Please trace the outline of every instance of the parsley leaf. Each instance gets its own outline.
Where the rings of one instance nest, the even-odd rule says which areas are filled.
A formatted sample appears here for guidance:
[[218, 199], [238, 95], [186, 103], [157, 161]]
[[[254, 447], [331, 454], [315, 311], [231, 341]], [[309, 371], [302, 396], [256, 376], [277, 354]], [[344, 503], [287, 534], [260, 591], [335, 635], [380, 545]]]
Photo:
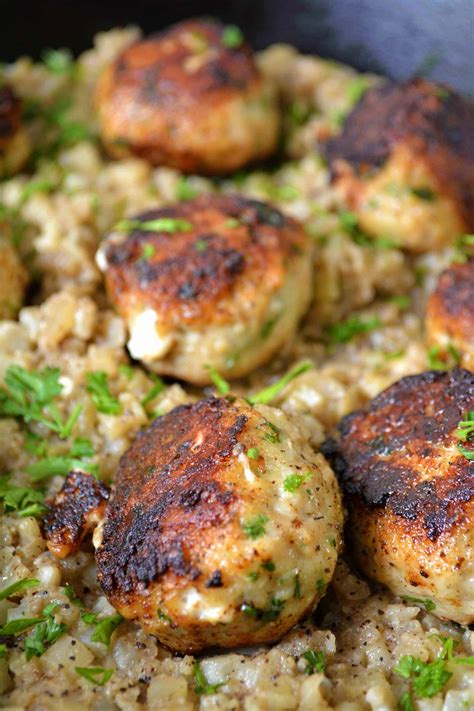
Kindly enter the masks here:
[[67, 627], [64, 623], [59, 623], [54, 619], [53, 615], [58, 606], [57, 604], [53, 603], [46, 607], [44, 611], [45, 619], [35, 626], [33, 633], [26, 638], [24, 646], [26, 659], [29, 661], [33, 656], [39, 657], [45, 652], [47, 647], [53, 644], [66, 631]]
[[324, 673], [325, 667], [325, 657], [324, 652], [320, 651], [307, 650], [303, 655], [303, 658], [307, 661], [307, 665], [304, 671], [307, 674], [312, 674], [316, 672]]
[[214, 694], [224, 683], [212, 684], [214, 685], [209, 684], [199, 662], [196, 660], [193, 665], [193, 674], [195, 685], [194, 689], [197, 694], [202, 695], [207, 695]]
[[46, 512], [47, 508], [44, 504], [44, 494], [40, 491], [25, 487], [20, 487], [8, 484], [6, 480], [0, 480], [0, 498], [3, 502], [5, 512], [15, 512], [19, 517], [36, 516], [41, 516]]
[[76, 673], [95, 685], [104, 686], [110, 679], [114, 673], [114, 669], [109, 669], [96, 667], [96, 668], [91, 667], [87, 668], [79, 667], [75, 667]]
[[340, 343], [347, 343], [355, 336], [371, 332], [382, 325], [380, 319], [376, 316], [365, 319], [362, 319], [356, 316], [353, 316], [338, 324], [332, 324], [327, 329], [327, 334], [331, 343], [333, 344]]
[[107, 374], [103, 371], [94, 371], [86, 374], [86, 385], [88, 392], [92, 394], [92, 399], [98, 411], [103, 413], [116, 415], [121, 414], [122, 409], [118, 400], [112, 396], [109, 388]]
[[77, 69], [71, 53], [69, 49], [60, 49], [56, 50], [52, 49], [45, 49], [42, 54], [42, 60], [49, 72], [56, 74], [68, 74], [73, 75]]
[[461, 353], [455, 348], [453, 344], [448, 343], [445, 350], [438, 344], [434, 345], [428, 350], [427, 356], [428, 368], [435, 370], [446, 370], [459, 364], [461, 359]]
[[123, 616], [116, 614], [101, 619], [97, 624], [91, 636], [92, 641], [101, 643], [109, 647], [110, 647], [111, 638], [113, 633], [121, 623], [123, 620]]
[[40, 580], [33, 578], [26, 578], [21, 580], [14, 583], [0, 591], [0, 600], [4, 600], [12, 596], [21, 591], [40, 585]]
[[251, 405], [260, 404], [268, 404], [295, 378], [312, 368], [312, 363], [308, 362], [303, 362], [293, 368], [275, 383], [265, 388], [246, 399]]
[[244, 40], [243, 35], [239, 27], [235, 25], [227, 25], [223, 30], [221, 38], [221, 41], [224, 47], [231, 49], [238, 48], [242, 44]]
[[401, 596], [402, 600], [416, 604], [425, 607], [426, 611], [430, 612], [436, 609], [436, 605], [431, 599], [427, 598], [426, 599], [408, 596]]
[[216, 388], [217, 392], [222, 395], [227, 394], [230, 390], [230, 386], [228, 382], [223, 378], [213, 366], [207, 365], [206, 368], [208, 370], [213, 383]]
[[68, 581], [64, 587], [64, 593], [71, 603], [78, 607], [82, 609], [84, 608], [84, 604], [80, 598], [76, 594], [73, 588]]
[[265, 535], [265, 525], [269, 520], [267, 516], [260, 514], [242, 524], [242, 527], [245, 537], [254, 540], [264, 535]]
[[136, 219], [128, 219], [120, 221], [115, 227], [115, 230], [129, 233], [135, 231], [156, 232], [173, 233], [190, 231], [194, 226], [184, 219], [163, 217], [152, 220], [141, 221]]
[[459, 441], [457, 445], [458, 449], [465, 458], [469, 460], [474, 460], [474, 448], [464, 446], [462, 443], [474, 443], [474, 411], [472, 410], [467, 412], [463, 420], [460, 421], [456, 430], [455, 435]]
[[255, 447], [252, 447], [247, 450], [246, 454], [248, 458], [252, 460], [256, 460], [259, 459], [260, 455], [259, 449]]
[[190, 184], [188, 179], [184, 176], [180, 176], [176, 188], [176, 199], [181, 201], [190, 200], [198, 195], [199, 191]]
[[11, 620], [2, 626], [0, 628], [0, 635], [4, 636], [15, 635], [20, 634], [29, 628], [34, 626], [39, 623], [43, 621], [43, 618], [17, 618]]
[[284, 490], [289, 493], [295, 493], [306, 480], [312, 476], [312, 472], [309, 471], [304, 474], [300, 474], [294, 473], [289, 475], [284, 479], [283, 486]]
[[447, 661], [440, 658], [431, 663], [426, 663], [410, 655], [405, 655], [400, 658], [394, 671], [405, 679], [411, 681], [415, 695], [419, 698], [430, 698], [440, 692], [452, 675], [447, 669]]
[[147, 405], [153, 400], [165, 389], [165, 385], [162, 379], [158, 376], [153, 375], [149, 377], [153, 378], [154, 384], [149, 391], [141, 401], [141, 404], [146, 413], [150, 418], [156, 413], [149, 412]]

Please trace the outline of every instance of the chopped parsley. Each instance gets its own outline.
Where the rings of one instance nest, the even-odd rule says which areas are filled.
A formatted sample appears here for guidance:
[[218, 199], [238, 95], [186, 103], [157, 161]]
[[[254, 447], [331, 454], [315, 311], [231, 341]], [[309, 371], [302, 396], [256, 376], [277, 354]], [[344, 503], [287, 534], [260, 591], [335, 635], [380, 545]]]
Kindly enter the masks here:
[[293, 368], [275, 383], [265, 388], [248, 398], [247, 400], [251, 405], [258, 404], [268, 404], [293, 380], [300, 375], [312, 368], [312, 363], [307, 361], [298, 365]]
[[[454, 434], [458, 440], [457, 447], [463, 456], [470, 461], [474, 460], [474, 447], [471, 446], [474, 442], [474, 409], [466, 413], [463, 420], [459, 422]], [[466, 444], [470, 445], [469, 447], [465, 446]]]
[[210, 695], [216, 693], [219, 688], [224, 685], [223, 683], [213, 684], [209, 684], [203, 671], [200, 662], [196, 660], [193, 665], [193, 676], [195, 685], [194, 688], [196, 694], [201, 695]]
[[197, 252], [205, 252], [208, 248], [209, 245], [207, 241], [203, 239], [200, 239], [195, 242], [194, 247]]
[[346, 92], [348, 98], [352, 107], [357, 104], [370, 87], [370, 82], [365, 76], [361, 75], [353, 80], [348, 86]]
[[224, 227], [229, 228], [235, 228], [241, 225], [242, 223], [239, 219], [231, 217], [231, 218], [226, 219], [224, 223]]
[[33, 587], [37, 587], [40, 583], [39, 579], [31, 578], [26, 578], [21, 580], [14, 583], [0, 591], [0, 601], [4, 600], [17, 594], [18, 593]]
[[189, 181], [185, 176], [181, 176], [178, 181], [176, 187], [176, 199], [182, 201], [189, 200], [197, 196], [199, 192], [191, 185]]
[[406, 704], [413, 701], [413, 694], [418, 698], [431, 698], [441, 691], [453, 674], [447, 670], [447, 660], [439, 658], [435, 661], [430, 663], [424, 662], [410, 655], [405, 655], [400, 658], [394, 672], [410, 682], [411, 691], [405, 693], [405, 707], [410, 708]]
[[277, 598], [272, 598], [269, 608], [263, 610], [256, 607], [251, 603], [244, 602], [241, 606], [240, 609], [245, 615], [254, 619], [267, 623], [275, 620], [279, 617], [284, 605], [284, 601]]
[[7, 649], [6, 644], [2, 643], [0, 643], [0, 658], [1, 658], [5, 657]]
[[415, 187], [411, 189], [411, 193], [415, 196], [422, 200], [431, 202], [435, 200], [436, 196], [435, 192], [431, 189], [427, 187]]
[[456, 349], [452, 343], [447, 343], [445, 351], [440, 345], [436, 344], [429, 348], [427, 355], [427, 359], [428, 367], [434, 370], [446, 370], [459, 364], [461, 359], [461, 355], [457, 348]]
[[307, 674], [313, 674], [316, 672], [320, 673], [324, 673], [325, 667], [325, 657], [324, 652], [320, 651], [308, 650], [302, 654], [307, 663], [306, 667], [304, 671]]
[[224, 47], [231, 49], [238, 48], [242, 44], [244, 40], [243, 35], [239, 27], [235, 25], [227, 25], [223, 30], [221, 38], [221, 41]]
[[157, 414], [153, 412], [150, 412], [148, 407], [149, 403], [155, 399], [158, 395], [162, 393], [165, 388], [165, 385], [163, 381], [160, 377], [155, 375], [151, 375], [151, 377], [154, 382], [153, 386], [151, 388], [141, 401], [141, 404], [146, 413], [148, 417], [152, 417]]
[[99, 472], [97, 463], [89, 461], [95, 454], [90, 440], [83, 438], [75, 438], [73, 442], [69, 453], [61, 456], [47, 456], [27, 466], [26, 470], [33, 481], [37, 481], [54, 476], [66, 476], [70, 472], [77, 469], [90, 473], [97, 477]]
[[369, 333], [383, 325], [379, 317], [375, 316], [363, 319], [356, 316], [352, 316], [346, 320], [337, 324], [330, 325], [327, 329], [327, 334], [331, 344], [347, 343], [354, 337], [359, 335]]
[[43, 621], [43, 618], [24, 618], [23, 617], [19, 618], [13, 619], [0, 627], [0, 635], [4, 636], [17, 635], [21, 634], [26, 630], [30, 628]]
[[256, 460], [260, 457], [260, 453], [258, 448], [254, 447], [252, 447], [247, 450], [246, 454], [249, 459]]
[[140, 258], [145, 261], [147, 261], [151, 259], [156, 253], [156, 249], [154, 245], [150, 243], [143, 244], [141, 256]]
[[157, 612], [157, 617], [161, 620], [171, 625], [173, 623], [172, 622], [171, 618], [167, 615], [160, 609], [158, 607]]
[[122, 409], [118, 400], [112, 396], [109, 388], [107, 374], [103, 371], [94, 371], [86, 374], [87, 391], [92, 395], [92, 399], [98, 411], [102, 413], [116, 415], [121, 414]]
[[35, 626], [34, 631], [25, 639], [24, 648], [27, 661], [29, 661], [33, 656], [40, 657], [46, 650], [50, 646], [62, 636], [68, 627], [63, 623], [58, 623], [54, 618], [54, 613], [58, 607], [56, 603], [52, 603], [45, 608], [44, 612], [45, 618]]
[[276, 567], [273, 561], [269, 560], [261, 564], [261, 567], [266, 570], [272, 572], [274, 572], [276, 568]]
[[151, 220], [142, 221], [134, 219], [128, 219], [120, 221], [115, 227], [115, 230], [129, 233], [135, 231], [156, 232], [173, 233], [189, 231], [194, 226], [184, 219], [164, 217]]
[[289, 493], [295, 493], [306, 480], [312, 476], [312, 472], [310, 471], [304, 474], [300, 474], [294, 473], [289, 475], [284, 479], [283, 486], [284, 490]]
[[0, 500], [3, 500], [5, 512], [13, 512], [22, 518], [29, 516], [41, 516], [46, 512], [47, 508], [44, 503], [44, 494], [40, 491], [31, 488], [15, 486], [8, 483], [6, 479], [0, 480]]
[[354, 243], [360, 246], [381, 249], [390, 249], [399, 248], [400, 244], [389, 237], [382, 236], [376, 237], [372, 237], [368, 235], [360, 229], [357, 215], [347, 210], [343, 210], [338, 214], [340, 225], [351, 238]]
[[54, 74], [65, 74], [74, 75], [77, 69], [77, 65], [76, 65], [69, 49], [60, 49], [56, 50], [52, 49], [47, 49], [43, 51], [41, 58], [48, 71]]
[[97, 667], [96, 668], [88, 667], [90, 668], [76, 667], [75, 668], [76, 673], [95, 685], [104, 686], [110, 679], [114, 673], [114, 669], [109, 669]]
[[67, 582], [64, 588], [64, 593], [71, 603], [78, 607], [82, 609], [84, 608], [84, 604], [80, 598], [76, 594], [73, 588], [69, 582]]
[[131, 365], [125, 364], [120, 364], [118, 367], [119, 372], [125, 376], [128, 380], [131, 380], [134, 374], [134, 369]]
[[408, 596], [402, 596], [402, 600], [424, 607], [427, 612], [430, 612], [436, 609], [436, 605], [430, 598], [425, 598], [427, 599]]
[[316, 589], [318, 593], [322, 593], [324, 592], [326, 588], [326, 584], [324, 579], [325, 578], [321, 577], [317, 579], [316, 584]]
[[280, 431], [274, 424], [267, 420], [266, 419], [265, 424], [269, 431], [265, 432], [263, 436], [265, 440], [270, 442], [274, 444], [280, 442]]
[[474, 234], [467, 234], [459, 236], [456, 240], [453, 258], [453, 261], [459, 263], [465, 263], [469, 257], [474, 256]]
[[28, 200], [33, 195], [39, 193], [45, 193], [50, 192], [54, 189], [55, 185], [49, 180], [35, 180], [28, 183], [23, 189], [20, 196], [20, 201], [22, 204]]
[[394, 295], [387, 300], [391, 303], [395, 305], [402, 310], [406, 310], [410, 306], [411, 302], [410, 296], [406, 295]]
[[290, 126], [296, 127], [304, 125], [310, 116], [311, 114], [311, 108], [307, 105], [301, 101], [294, 101], [287, 106], [286, 111], [286, 118]]
[[213, 366], [207, 365], [206, 368], [208, 370], [213, 383], [216, 388], [217, 392], [222, 395], [227, 394], [230, 390], [230, 386], [228, 382], [223, 378]]
[[242, 527], [245, 537], [254, 540], [263, 536], [266, 532], [265, 525], [268, 521], [268, 517], [262, 514], [259, 514], [253, 518], [243, 523]]
[[91, 636], [92, 641], [101, 643], [110, 648], [111, 638], [113, 633], [121, 623], [123, 621], [123, 617], [118, 614], [111, 615], [100, 620], [97, 624]]
[[67, 420], [63, 421], [54, 400], [62, 390], [62, 386], [59, 381], [60, 375], [60, 369], [48, 367], [40, 371], [28, 371], [20, 366], [13, 365], [8, 367], [4, 379], [7, 388], [0, 388], [0, 416], [11, 416], [23, 418], [25, 423], [36, 421], [42, 424], [57, 434], [61, 438], [66, 438], [70, 435], [82, 409], [81, 405], [76, 406]]
[[263, 325], [260, 332], [260, 336], [264, 341], [270, 336], [274, 329], [274, 328], [280, 317], [280, 313], [267, 320]]

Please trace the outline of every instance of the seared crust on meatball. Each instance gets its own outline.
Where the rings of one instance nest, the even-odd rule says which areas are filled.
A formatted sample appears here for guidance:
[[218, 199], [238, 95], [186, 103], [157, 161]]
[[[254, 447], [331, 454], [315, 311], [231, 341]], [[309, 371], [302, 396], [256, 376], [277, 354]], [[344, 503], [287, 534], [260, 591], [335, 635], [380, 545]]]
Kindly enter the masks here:
[[118, 158], [134, 153], [157, 165], [168, 165], [186, 172], [223, 173], [238, 169], [248, 162], [268, 156], [275, 149], [279, 130], [279, 116], [273, 88], [257, 69], [249, 46], [238, 39], [230, 43], [226, 41], [226, 29], [220, 22], [204, 19], [192, 19], [175, 25], [164, 31], [134, 43], [124, 50], [105, 71], [97, 87], [97, 102], [103, 141], [109, 152]]
[[49, 505], [49, 511], [45, 518], [43, 524], [48, 548], [57, 558], [64, 558], [78, 550], [86, 535], [92, 531], [103, 516], [109, 495], [109, 488], [90, 474], [80, 471], [73, 471], [68, 474], [61, 490]]
[[427, 335], [429, 343], [440, 347], [442, 352], [451, 347], [460, 353], [462, 366], [474, 371], [474, 257], [464, 263], [454, 264], [440, 275], [435, 291], [431, 295], [427, 305], [426, 322]]
[[323, 448], [339, 476], [349, 510], [350, 546], [357, 563], [365, 574], [388, 587], [396, 594], [430, 598], [436, 605], [435, 614], [465, 624], [474, 622], [474, 463], [461, 452], [456, 432], [458, 425], [474, 407], [474, 374], [461, 368], [449, 372], [431, 371], [404, 378], [376, 397], [365, 410], [359, 410], [343, 418], [339, 426], [339, 439], [326, 442]]
[[[193, 200], [139, 215], [131, 224], [135, 228], [127, 235], [114, 232], [98, 253], [97, 262], [104, 271], [109, 296], [127, 322], [130, 332], [129, 351], [159, 373], [168, 374], [199, 384], [211, 383], [207, 366], [213, 366], [230, 378], [243, 375], [264, 362], [290, 338], [309, 303], [311, 287], [311, 241], [301, 225], [269, 205], [237, 196], [203, 195]], [[140, 229], [139, 224], [154, 220], [172, 221], [178, 231], [169, 232]]]
[[[282, 412], [263, 406], [252, 407], [240, 398], [212, 398], [178, 408], [153, 422], [137, 439], [121, 459], [103, 528], [94, 535], [99, 582], [112, 605], [126, 618], [137, 620], [147, 631], [157, 635], [161, 642], [178, 651], [196, 651], [207, 646], [229, 647], [270, 641], [280, 636], [314, 608], [333, 572], [340, 543], [342, 513], [336, 478], [322, 456], [313, 452], [299, 430]], [[293, 473], [292, 486], [285, 489], [285, 479]]]
[[29, 152], [29, 141], [21, 125], [22, 106], [22, 102], [10, 86], [3, 84], [0, 88], [0, 177], [12, 174], [21, 168], [28, 156]]
[[324, 150], [330, 165], [334, 180], [348, 206], [356, 212], [364, 229], [375, 234], [390, 234], [408, 248], [418, 251], [425, 251], [451, 243], [457, 234], [474, 229], [474, 104], [445, 87], [422, 79], [414, 79], [402, 84], [388, 82], [367, 92], [346, 120], [342, 133], [326, 143]]

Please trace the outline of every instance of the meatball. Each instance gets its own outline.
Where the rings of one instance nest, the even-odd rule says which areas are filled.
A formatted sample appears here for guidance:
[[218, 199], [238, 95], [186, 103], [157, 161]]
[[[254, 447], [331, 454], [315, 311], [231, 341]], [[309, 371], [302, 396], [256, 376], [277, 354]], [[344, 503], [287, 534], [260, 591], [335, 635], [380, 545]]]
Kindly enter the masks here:
[[442, 352], [453, 348], [460, 354], [462, 366], [474, 371], [474, 257], [462, 264], [454, 264], [440, 275], [436, 289], [431, 295], [427, 305], [426, 326], [429, 343], [440, 348]]
[[21, 124], [22, 103], [10, 86], [5, 84], [0, 87], [0, 178], [11, 175], [20, 170], [28, 158], [30, 151], [30, 143], [27, 135]]
[[0, 237], [0, 319], [11, 319], [15, 317], [23, 301], [25, 288], [27, 283], [27, 273], [22, 265], [15, 249], [8, 239]]
[[470, 443], [460, 441], [459, 423], [474, 415], [474, 374], [461, 368], [449, 372], [431, 371], [403, 378], [373, 399], [366, 409], [357, 411], [343, 418], [339, 426], [339, 438], [327, 441], [323, 447], [340, 478], [349, 512], [348, 525], [350, 532], [348, 542], [355, 560], [362, 571], [398, 595], [429, 599], [434, 605], [434, 614], [464, 624], [474, 623], [474, 461], [470, 456]]
[[167, 165], [185, 172], [216, 174], [234, 171], [249, 162], [266, 157], [274, 151], [278, 140], [280, 120], [273, 87], [258, 71], [249, 47], [241, 38], [237, 28], [226, 28], [216, 20], [192, 19], [175, 25], [164, 31], [134, 43], [125, 49], [104, 72], [97, 86], [97, 103], [102, 139], [111, 156], [122, 157], [135, 153], [156, 165]]
[[312, 251], [311, 241], [301, 225], [268, 205], [238, 196], [206, 195], [177, 205], [143, 213], [124, 225], [131, 228], [129, 235], [115, 231], [98, 251], [97, 262], [104, 272], [109, 296], [128, 325], [130, 336], [128, 347], [131, 354], [158, 373], [171, 375], [199, 385], [210, 383], [209, 365], [228, 377], [242, 376], [266, 361], [292, 336], [309, 303], [311, 291]]
[[390, 82], [368, 91], [346, 120], [342, 133], [327, 142], [323, 149], [330, 165], [333, 181], [347, 207], [355, 212], [363, 229], [374, 235], [389, 235], [410, 251], [424, 252], [451, 244], [457, 235], [474, 228], [474, 104], [446, 88], [423, 79], [415, 79], [400, 85]]
[[191, 405], [180, 406], [157, 420], [139, 437], [121, 459], [103, 528], [96, 531], [95, 540], [99, 582], [112, 605], [127, 619], [138, 620], [145, 630], [156, 635], [162, 643], [180, 652], [194, 652], [209, 646], [228, 647], [266, 642], [281, 636], [314, 608], [332, 576], [341, 539], [342, 512], [338, 487], [332, 471], [321, 454], [315, 454], [298, 428], [282, 412], [265, 406], [252, 406], [239, 398], [210, 398]]

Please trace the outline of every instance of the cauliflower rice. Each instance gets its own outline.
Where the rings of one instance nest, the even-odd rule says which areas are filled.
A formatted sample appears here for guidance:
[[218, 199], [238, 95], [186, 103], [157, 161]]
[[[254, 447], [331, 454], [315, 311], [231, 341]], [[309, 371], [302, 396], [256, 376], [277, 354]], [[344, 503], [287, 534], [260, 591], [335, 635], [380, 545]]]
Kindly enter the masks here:
[[[21, 174], [0, 183], [2, 244], [12, 239], [29, 274], [28, 303], [13, 320], [25, 279], [24, 269], [9, 248], [0, 245], [0, 303], [0, 379], [12, 364], [36, 371], [49, 366], [60, 369], [62, 390], [55, 402], [64, 421], [81, 405], [73, 436], [91, 441], [87, 464], [97, 467], [103, 480], [111, 482], [120, 457], [152, 416], [197, 399], [202, 391], [169, 381], [161, 392], [150, 375], [127, 359], [125, 325], [108, 305], [94, 257], [102, 236], [123, 216], [171, 202], [187, 191], [237, 191], [254, 198], [269, 199], [285, 212], [304, 221], [316, 244], [314, 302], [297, 336], [270, 365], [235, 385], [236, 392], [248, 394], [268, 383], [305, 358], [314, 366], [289, 384], [274, 403], [299, 419], [316, 448], [342, 417], [403, 376], [427, 369], [429, 357], [423, 338], [423, 307], [438, 273], [452, 260], [452, 250], [412, 258], [390, 244], [369, 245], [356, 239], [345, 221], [316, 145], [338, 129], [341, 117], [351, 108], [357, 86], [374, 84], [379, 79], [319, 58], [302, 56], [290, 47], [275, 44], [257, 57], [262, 70], [276, 81], [288, 107], [284, 160], [274, 172], [255, 171], [218, 182], [196, 176], [184, 179], [176, 170], [152, 167], [140, 159], [108, 160], [98, 145], [91, 96], [99, 71], [139, 32], [134, 28], [98, 34], [94, 48], [80, 56], [73, 71], [57, 73], [24, 57], [2, 71], [29, 108], [28, 129], [37, 157], [33, 174]], [[40, 585], [22, 592], [15, 602], [0, 600], [0, 622], [40, 616], [48, 603], [57, 603], [55, 619], [67, 629], [45, 652], [26, 661], [21, 634], [0, 659], [0, 690], [3, 707], [12, 710], [74, 709], [267, 711], [335, 709], [345, 711], [396, 709], [408, 682], [394, 670], [403, 654], [434, 662], [442, 646], [439, 635], [455, 639], [454, 656], [474, 654], [474, 633], [455, 624], [443, 622], [413, 602], [397, 598], [358, 577], [349, 560], [340, 560], [333, 580], [314, 616], [271, 647], [205, 654], [198, 662], [213, 693], [197, 693], [195, 659], [173, 655], [134, 624], [122, 621], [111, 637], [110, 646], [91, 639], [94, 628], [83, 620], [84, 611], [103, 617], [115, 613], [98, 586], [91, 545], [61, 562], [47, 553], [38, 518], [6, 512], [0, 525], [2, 589], [23, 578], [38, 578]], [[72, 443], [33, 421], [28, 432], [16, 419], [0, 418], [0, 468], [14, 487], [31, 487], [28, 469], [42, 457], [69, 457]], [[474, 668], [449, 662], [451, 677], [439, 694], [415, 701], [418, 711], [457, 711], [474, 708]], [[86, 384], [86, 372], [104, 371], [122, 414], [99, 413]], [[48, 152], [57, 129], [43, 118], [58, 108], [58, 99], [69, 96], [68, 119], [76, 127], [51, 158]], [[338, 324], [352, 318], [370, 322], [371, 329], [346, 341], [328, 338]], [[101, 686], [78, 674], [75, 667], [114, 670], [109, 680]], [[324, 667], [310, 669], [304, 654], [309, 650], [324, 653]], [[49, 496], [61, 487], [62, 476], [38, 481]]]

